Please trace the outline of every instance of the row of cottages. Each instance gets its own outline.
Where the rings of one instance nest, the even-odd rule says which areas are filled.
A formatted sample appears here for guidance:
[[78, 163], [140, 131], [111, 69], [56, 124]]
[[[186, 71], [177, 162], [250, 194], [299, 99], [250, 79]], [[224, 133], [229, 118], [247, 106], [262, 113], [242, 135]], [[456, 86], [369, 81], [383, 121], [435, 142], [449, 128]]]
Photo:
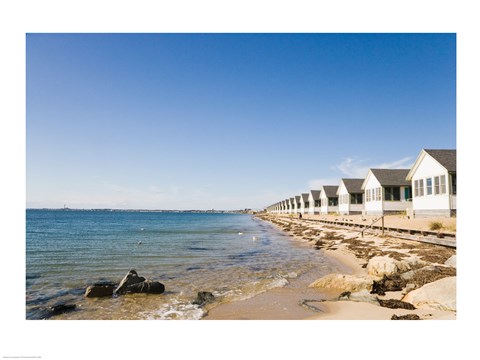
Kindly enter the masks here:
[[375, 215], [381, 215], [389, 213], [406, 212], [412, 217], [451, 216], [456, 214], [456, 150], [436, 150], [422, 149], [419, 155], [411, 169], [369, 169], [365, 179], [355, 179], [347, 178], [341, 179], [339, 186], [327, 185], [315, 190], [282, 201], [267, 208], [271, 212], [291, 214], [325, 214], [334, 213], [344, 215], [354, 214]]

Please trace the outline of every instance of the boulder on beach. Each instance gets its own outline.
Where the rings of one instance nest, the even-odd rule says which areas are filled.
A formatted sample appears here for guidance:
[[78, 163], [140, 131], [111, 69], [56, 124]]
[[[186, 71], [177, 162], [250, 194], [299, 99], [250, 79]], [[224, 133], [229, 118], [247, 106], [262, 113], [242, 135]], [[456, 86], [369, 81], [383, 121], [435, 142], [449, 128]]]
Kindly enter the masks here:
[[403, 260], [397, 260], [392, 258], [388, 256], [377, 256], [370, 259], [367, 265], [367, 270], [369, 275], [375, 276], [379, 276], [390, 275], [397, 273], [402, 273], [410, 270], [414, 267], [417, 267], [425, 262], [415, 257], [408, 258]]
[[138, 276], [138, 275], [136, 271], [132, 269], [127, 274], [122, 280], [118, 286], [114, 291], [114, 294], [124, 293], [127, 287], [135, 284], [140, 283], [145, 281], [145, 278], [143, 277]]
[[192, 303], [195, 305], [203, 306], [203, 305], [214, 300], [214, 296], [211, 292], [203, 291], [202, 292], [198, 292], [197, 297]]
[[350, 301], [361, 302], [370, 303], [375, 305], [379, 305], [379, 302], [377, 297], [369, 292], [369, 290], [363, 289], [363, 290], [356, 292], [345, 292], [340, 295], [337, 299], [337, 301]]
[[99, 297], [103, 297], [112, 296], [115, 289], [116, 285], [112, 283], [97, 283], [87, 287], [87, 288], [84, 296], [88, 298]]
[[315, 281], [309, 285], [309, 287], [316, 288], [334, 289], [338, 289], [344, 291], [353, 292], [357, 292], [363, 290], [371, 290], [373, 282], [373, 280], [377, 280], [377, 278], [367, 275], [352, 275], [338, 274], [334, 273], [325, 276]]
[[444, 264], [447, 266], [448, 266], [456, 268], [456, 255], [451, 256], [449, 259], [446, 260]]
[[427, 308], [448, 311], [456, 311], [456, 276], [446, 277], [425, 285], [418, 289], [412, 291], [405, 295], [402, 301], [411, 303], [418, 308]]
[[74, 311], [76, 308], [76, 304], [60, 304], [53, 306], [49, 309], [50, 311], [50, 316], [53, 316], [69, 312]]
[[122, 289], [122, 293], [126, 294], [129, 293], [140, 293], [159, 294], [163, 293], [165, 290], [165, 285], [157, 281], [145, 280], [145, 281], [128, 285]]

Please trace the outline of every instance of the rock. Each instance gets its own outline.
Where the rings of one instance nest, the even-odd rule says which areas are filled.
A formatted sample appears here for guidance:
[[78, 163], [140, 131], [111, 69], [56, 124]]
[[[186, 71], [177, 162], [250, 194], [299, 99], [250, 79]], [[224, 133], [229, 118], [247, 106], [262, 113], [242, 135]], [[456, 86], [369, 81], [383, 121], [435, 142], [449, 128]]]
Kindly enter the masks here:
[[52, 306], [50, 309], [50, 316], [53, 316], [69, 312], [74, 311], [76, 308], [76, 304], [60, 304], [58, 305]]
[[90, 286], [86, 288], [85, 294], [84, 296], [88, 298], [112, 296], [115, 289], [115, 284], [111, 283], [97, 283], [95, 284]]
[[393, 275], [389, 277], [384, 275], [383, 279], [379, 281], [373, 281], [372, 287], [371, 294], [385, 295], [385, 292], [390, 291], [401, 291], [406, 285], [406, 281], [397, 275]]
[[451, 256], [449, 259], [446, 260], [444, 264], [447, 266], [448, 266], [456, 268], [456, 255]]
[[348, 301], [363, 302], [370, 303], [375, 305], [379, 305], [378, 299], [376, 296], [369, 294], [371, 293], [367, 290], [366, 289], [356, 292], [345, 292], [340, 295], [337, 299], [339, 301]]
[[[391, 275], [398, 272], [404, 272], [410, 270], [411, 268], [410, 262], [406, 260], [400, 261], [394, 259], [387, 256], [378, 256], [371, 258], [367, 265], [367, 270], [369, 275], [378, 276]], [[415, 260], [411, 260], [412, 262]]]
[[385, 307], [393, 309], [398, 309], [398, 308], [402, 309], [411, 310], [416, 310], [415, 306], [407, 302], [402, 301], [393, 299], [385, 299], [387, 300], [378, 299], [378, 302], [381, 307]]
[[344, 291], [353, 292], [357, 292], [363, 290], [371, 290], [373, 282], [376, 278], [366, 275], [353, 275], [337, 274], [333, 273], [325, 276], [315, 281], [308, 286], [310, 287], [317, 288], [334, 289], [338, 289]]
[[133, 293], [141, 293], [156, 294], [160, 294], [164, 292], [165, 288], [164, 284], [161, 283], [156, 281], [147, 280], [142, 282], [138, 283], [131, 284], [126, 286], [122, 289], [122, 294]]
[[412, 291], [405, 295], [402, 301], [408, 302], [419, 308], [427, 308], [448, 311], [456, 311], [456, 276], [446, 277], [425, 285], [418, 289]]
[[198, 292], [197, 297], [192, 303], [196, 305], [202, 306], [209, 302], [213, 301], [214, 299], [214, 295], [210, 292]]
[[406, 314], [408, 315], [404, 315], [398, 316], [396, 315], [392, 315], [391, 320], [421, 320], [419, 316], [415, 314]]
[[136, 271], [132, 269], [127, 274], [122, 280], [116, 289], [114, 290], [114, 294], [123, 293], [125, 290], [125, 288], [131, 285], [143, 282], [146, 279], [143, 277], [139, 277]]

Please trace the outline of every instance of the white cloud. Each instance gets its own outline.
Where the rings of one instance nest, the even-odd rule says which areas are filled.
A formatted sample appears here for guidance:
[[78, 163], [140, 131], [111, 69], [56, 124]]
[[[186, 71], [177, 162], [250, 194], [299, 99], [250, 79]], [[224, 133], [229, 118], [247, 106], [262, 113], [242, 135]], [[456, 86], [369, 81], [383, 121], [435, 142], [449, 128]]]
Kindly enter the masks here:
[[391, 169], [404, 168], [410, 168], [413, 162], [411, 157], [406, 157], [401, 159], [390, 162], [383, 163], [379, 164], [368, 164], [366, 159], [359, 160], [352, 158], [347, 158], [343, 160], [340, 164], [334, 166], [334, 169], [338, 170], [344, 175], [354, 178], [363, 178], [368, 174], [368, 169], [373, 168]]

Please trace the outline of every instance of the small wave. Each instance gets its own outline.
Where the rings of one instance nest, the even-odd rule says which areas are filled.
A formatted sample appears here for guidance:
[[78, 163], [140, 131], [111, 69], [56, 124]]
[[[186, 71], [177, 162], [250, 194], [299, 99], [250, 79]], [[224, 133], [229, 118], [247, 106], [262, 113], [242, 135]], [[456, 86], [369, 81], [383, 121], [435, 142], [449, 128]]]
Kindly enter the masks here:
[[202, 308], [196, 305], [189, 303], [182, 302], [178, 300], [174, 299], [171, 303], [163, 305], [159, 310], [152, 314], [146, 315], [146, 319], [149, 320], [155, 319], [160, 320], [199, 320], [204, 316], [205, 312]]

